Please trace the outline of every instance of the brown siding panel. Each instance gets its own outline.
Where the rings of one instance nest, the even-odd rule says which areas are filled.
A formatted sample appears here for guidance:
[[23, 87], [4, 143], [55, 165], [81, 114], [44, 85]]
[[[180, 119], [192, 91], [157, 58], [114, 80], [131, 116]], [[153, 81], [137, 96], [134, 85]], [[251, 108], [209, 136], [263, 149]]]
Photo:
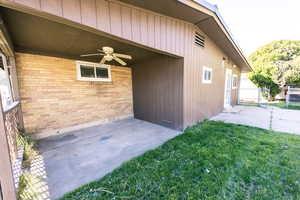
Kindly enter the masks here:
[[163, 50], [167, 50], [166, 44], [167, 42], [167, 36], [166, 29], [167, 25], [166, 24], [166, 18], [164, 17], [160, 17], [160, 48]]
[[131, 12], [131, 8], [124, 6], [121, 7], [122, 21], [122, 36], [127, 39], [131, 40], [132, 38], [132, 27]]
[[140, 11], [136, 9], [132, 9], [132, 37], [135, 42], [137, 42], [141, 43], [141, 16]]
[[160, 16], [155, 16], [155, 22], [154, 20], [155, 25], [154, 26], [155, 36], [154, 41], [155, 39], [155, 48], [160, 49], [161, 49], [161, 29], [160, 20]]
[[55, 15], [62, 16], [62, 9], [61, 4], [62, 6], [62, 0], [41, 0], [41, 8], [43, 11], [48, 12]]
[[154, 15], [150, 14], [148, 14], [148, 45], [152, 47], [156, 46], [155, 45], [155, 34], [154, 19]]
[[183, 126], [183, 76], [183, 59], [178, 59], [165, 56], [160, 56], [140, 63], [133, 66], [133, 78], [134, 112], [136, 118], [152, 122], [176, 129], [182, 130]]
[[97, 14], [97, 28], [101, 30], [106, 32], [110, 32], [110, 19], [109, 6], [107, 1], [105, 0], [96, 0]]
[[19, 3], [24, 5], [27, 6], [34, 8], [39, 9], [41, 8], [40, 4], [40, 0], [15, 0], [16, 3]]
[[81, 16], [83, 25], [84, 24], [95, 28], [97, 27], [96, 4], [95, 0], [81, 0], [81, 11], [82, 15]]
[[81, 7], [80, 0], [63, 0], [63, 4], [62, 2], [63, 8], [63, 16], [68, 19], [73, 20], [73, 21], [81, 23]]
[[148, 43], [148, 24], [147, 13], [143, 12], [142, 11], [140, 16], [141, 20], [141, 43], [147, 45]]
[[108, 5], [110, 6], [110, 11], [111, 33], [118, 36], [122, 36], [122, 27], [121, 12], [121, 8], [119, 4], [113, 3], [112, 2]]

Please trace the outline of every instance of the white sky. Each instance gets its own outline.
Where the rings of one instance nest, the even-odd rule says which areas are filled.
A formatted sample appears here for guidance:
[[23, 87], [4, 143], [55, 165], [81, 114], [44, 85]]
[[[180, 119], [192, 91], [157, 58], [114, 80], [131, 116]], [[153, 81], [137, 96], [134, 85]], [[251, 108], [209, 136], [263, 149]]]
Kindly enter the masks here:
[[247, 57], [258, 48], [274, 40], [288, 39], [295, 40], [300, 40], [300, 0], [207, 0], [208, 2], [218, 5], [219, 11], [229, 28], [235, 39]]

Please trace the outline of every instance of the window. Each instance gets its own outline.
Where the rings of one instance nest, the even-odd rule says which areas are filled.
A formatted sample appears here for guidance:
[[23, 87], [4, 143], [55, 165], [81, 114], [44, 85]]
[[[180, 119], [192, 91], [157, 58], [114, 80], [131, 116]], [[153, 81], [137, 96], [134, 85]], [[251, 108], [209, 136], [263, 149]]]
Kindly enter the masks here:
[[238, 84], [238, 77], [235, 73], [233, 76], [232, 84], [232, 88], [235, 89], [237, 88]]
[[203, 73], [202, 82], [205, 83], [212, 83], [212, 68], [206, 67], [204, 65], [203, 69]]
[[0, 54], [0, 88], [2, 104], [4, 110], [6, 110], [10, 108], [14, 101], [13, 98], [11, 85], [10, 78], [9, 68], [7, 64], [7, 60], [5, 56], [2, 54]]
[[111, 69], [109, 65], [100, 64], [88, 62], [77, 61], [77, 79], [81, 81], [103, 81], [110, 82], [111, 80]]

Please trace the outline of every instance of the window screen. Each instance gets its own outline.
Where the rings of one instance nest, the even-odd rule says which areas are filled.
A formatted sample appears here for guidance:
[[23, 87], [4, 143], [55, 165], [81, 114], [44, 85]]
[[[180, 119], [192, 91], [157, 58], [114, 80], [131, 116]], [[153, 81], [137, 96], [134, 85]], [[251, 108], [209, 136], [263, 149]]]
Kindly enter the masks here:
[[107, 68], [103, 68], [97, 67], [96, 70], [96, 74], [97, 78], [108, 78], [109, 77], [108, 70]]
[[95, 76], [95, 72], [94, 67], [86, 66], [81, 65], [80, 68], [81, 77], [94, 78]]

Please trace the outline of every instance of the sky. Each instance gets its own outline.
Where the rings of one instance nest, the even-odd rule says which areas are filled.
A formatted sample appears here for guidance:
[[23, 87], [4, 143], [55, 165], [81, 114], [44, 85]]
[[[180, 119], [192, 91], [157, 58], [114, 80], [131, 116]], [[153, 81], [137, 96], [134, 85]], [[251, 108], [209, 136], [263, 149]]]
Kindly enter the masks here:
[[230, 31], [246, 56], [248, 56], [258, 48], [275, 40], [281, 40], [285, 39], [294, 40], [300, 40], [300, 0], [206, 0], [213, 4], [217, 4], [219, 11], [230, 30]]

